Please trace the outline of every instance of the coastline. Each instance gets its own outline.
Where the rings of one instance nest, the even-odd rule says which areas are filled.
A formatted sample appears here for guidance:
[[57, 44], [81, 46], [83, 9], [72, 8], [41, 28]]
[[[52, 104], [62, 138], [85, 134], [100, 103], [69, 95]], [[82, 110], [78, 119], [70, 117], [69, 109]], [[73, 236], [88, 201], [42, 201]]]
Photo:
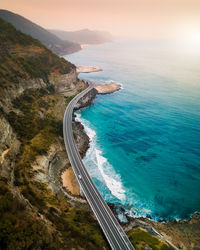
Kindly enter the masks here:
[[[126, 216], [125, 211], [125, 210], [122, 205], [118, 206], [115, 204], [108, 203], [109, 206], [115, 215], [124, 230], [128, 232], [137, 228], [143, 231], [144, 230], [152, 236], [157, 238], [162, 242], [164, 242], [168, 244], [173, 249], [178, 249], [170, 241], [157, 232], [155, 228], [149, 222], [147, 218], [147, 221], [143, 221], [143, 218], [134, 218]], [[80, 119], [76, 120], [76, 115], [74, 115], [73, 118], [73, 130], [75, 138], [75, 140], [82, 158], [83, 159], [90, 147], [90, 143], [92, 142], [92, 138], [87, 133], [83, 123], [82, 124]], [[89, 100], [90, 101], [82, 102], [81, 105], [76, 109], [79, 110], [89, 106], [94, 102], [92, 101], [96, 98], [97, 94], [96, 95], [92, 95]], [[85, 148], [84, 153], [82, 153], [82, 149], [80, 145], [78, 137], [82, 135], [83, 137], [87, 136], [87, 138], [85, 141]], [[128, 220], [123, 222], [120, 218], [119, 213], [117, 212], [117, 208], [120, 212], [123, 212], [123, 216]], [[73, 187], [72, 188], [69, 184], [70, 190], [66, 188], [73, 195], [81, 195], [80, 193], [76, 193], [77, 190], [75, 186], [76, 192], [75, 190], [74, 194], [72, 193]], [[115, 91], [114, 89], [111, 93], [109, 88], [107, 95], [108, 94], [109, 94], [119, 90], [121, 85], [119, 86], [117, 85]], [[68, 171], [70, 171], [69, 168], [63, 172], [69, 175]], [[75, 177], [76, 178], [74, 174], [72, 174], [71, 178], [73, 182]], [[107, 94], [103, 91], [105, 93], [98, 93], [101, 94]], [[76, 180], [75, 181], [76, 185], [78, 184]], [[77, 128], [77, 124], [79, 125]]]
[[[132, 230], [136, 228], [142, 228], [140, 229], [145, 230], [150, 234], [156, 236], [161, 240], [166, 242], [168, 244], [174, 249], [190, 249], [190, 242], [196, 241], [196, 233], [200, 233], [200, 229], [195, 228], [200, 224], [200, 214], [193, 214], [190, 219], [177, 221], [178, 220], [172, 220], [167, 222], [165, 221], [155, 221], [150, 218], [146, 217], [133, 217], [127, 216], [126, 212], [122, 205], [114, 204], [108, 204], [120, 222], [123, 227], [126, 231]], [[79, 136], [79, 138], [86, 135], [87, 139], [84, 143], [85, 145], [84, 154], [80, 155], [83, 159], [90, 145], [91, 139], [84, 129], [84, 125], [79, 122], [77, 123], [81, 124], [81, 127], [78, 126], [76, 131], [74, 131], [75, 137]], [[91, 105], [97, 94], [109, 94], [119, 90], [121, 87], [112, 92], [104, 93], [97, 93], [89, 97], [86, 102], [84, 100], [77, 108], [77, 110]], [[119, 212], [125, 216], [127, 220], [126, 222], [120, 221], [119, 216]], [[73, 120], [75, 125], [77, 122], [74, 115]], [[81, 149], [78, 150], [81, 152]]]
[[[76, 115], [73, 115], [72, 124], [75, 141], [82, 159], [83, 159], [86, 153], [89, 148], [90, 142], [90, 138], [85, 131], [84, 126], [82, 123], [76, 120]], [[99, 84], [97, 84], [95, 88], [90, 92], [87, 95], [84, 99], [79, 101], [76, 110], [90, 106], [98, 94], [108, 94], [113, 93], [121, 88], [121, 85], [116, 83], [111, 83], [109, 84], [102, 84], [102, 88], [99, 89]], [[61, 178], [63, 185], [64, 188], [71, 194], [75, 196], [80, 195], [81, 195], [79, 186], [77, 181], [75, 177], [71, 172], [70, 167], [66, 167], [61, 173]]]
[[[132, 217], [128, 216], [124, 208], [121, 204], [115, 204], [107, 203], [126, 232], [127, 231], [134, 230], [138, 228], [147, 232], [151, 235], [156, 237], [168, 244], [172, 249], [190, 249], [190, 242], [197, 241], [196, 237], [196, 233], [200, 233], [200, 226], [198, 230], [196, 226], [200, 224], [200, 214], [196, 213], [192, 215], [190, 219], [186, 220], [172, 220], [167, 222], [165, 221], [155, 221], [150, 218], [146, 217]], [[91, 139], [87, 133], [89, 140], [87, 148], [88, 151]], [[120, 219], [122, 218], [123, 220], [124, 216], [127, 219], [124, 221]], [[85, 128], [81, 133], [86, 133]], [[95, 97], [91, 100], [93, 101]], [[83, 128], [85, 126], [82, 124]], [[193, 238], [193, 240], [190, 239]]]

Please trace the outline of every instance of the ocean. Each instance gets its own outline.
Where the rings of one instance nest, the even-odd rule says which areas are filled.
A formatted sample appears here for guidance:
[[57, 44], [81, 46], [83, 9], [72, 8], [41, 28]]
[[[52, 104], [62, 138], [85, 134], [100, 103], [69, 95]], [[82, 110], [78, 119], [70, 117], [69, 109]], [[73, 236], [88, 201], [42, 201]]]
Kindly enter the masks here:
[[[99, 45], [91, 45], [76, 53], [66, 56], [68, 60], [78, 65], [89, 65], [99, 67], [104, 71], [87, 74], [79, 74], [80, 78], [92, 80], [97, 83], [108, 83], [113, 81], [122, 84], [122, 89], [112, 94], [104, 95], [99, 95], [91, 106], [76, 112], [77, 118], [84, 126], [86, 132], [90, 138], [90, 147], [83, 161], [89, 173], [101, 194], [107, 202], [122, 205], [128, 215], [135, 217], [146, 216], [156, 220], [188, 219], [194, 212], [200, 212], [200, 54], [190, 54], [180, 49], [177, 42], [168, 40], [127, 40], [123, 39]], [[126, 220], [122, 213], [118, 215], [121, 220]]]

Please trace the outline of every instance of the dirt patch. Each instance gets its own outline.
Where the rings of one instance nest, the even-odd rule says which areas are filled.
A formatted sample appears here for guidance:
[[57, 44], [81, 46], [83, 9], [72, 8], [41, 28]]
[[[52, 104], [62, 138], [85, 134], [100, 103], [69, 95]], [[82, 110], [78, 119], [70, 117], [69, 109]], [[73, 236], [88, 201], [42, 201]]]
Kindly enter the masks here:
[[62, 178], [63, 186], [68, 190], [74, 195], [80, 195], [80, 188], [73, 171], [72, 167], [71, 166], [63, 172], [61, 178]]

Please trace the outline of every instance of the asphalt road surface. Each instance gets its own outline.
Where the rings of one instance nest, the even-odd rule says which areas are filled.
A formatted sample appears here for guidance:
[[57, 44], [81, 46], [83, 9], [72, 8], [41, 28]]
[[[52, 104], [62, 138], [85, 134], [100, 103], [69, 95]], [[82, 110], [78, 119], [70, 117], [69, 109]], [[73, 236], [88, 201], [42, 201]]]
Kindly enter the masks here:
[[96, 187], [92, 181], [83, 163], [74, 140], [72, 128], [72, 116], [74, 107], [78, 101], [94, 87], [94, 84], [90, 84], [87, 89], [86, 89], [72, 99], [72, 100], [68, 105], [64, 115], [63, 126], [64, 140], [69, 159], [72, 166], [77, 179], [91, 208], [95, 215], [109, 243], [112, 249], [134, 249], [134, 248], [109, 207], [101, 196]]

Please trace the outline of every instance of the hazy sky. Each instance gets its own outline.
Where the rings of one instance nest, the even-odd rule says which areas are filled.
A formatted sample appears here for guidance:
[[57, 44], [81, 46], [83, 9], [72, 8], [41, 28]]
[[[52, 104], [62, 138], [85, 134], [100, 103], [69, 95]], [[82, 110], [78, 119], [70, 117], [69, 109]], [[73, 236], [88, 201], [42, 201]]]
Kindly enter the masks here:
[[1, 0], [0, 4], [0, 8], [9, 10], [22, 15], [45, 28], [68, 30], [74, 30], [86, 28], [93, 29], [106, 30], [115, 35], [119, 35], [137, 37], [171, 37], [183, 35], [192, 30], [200, 31], [200, 0]]

